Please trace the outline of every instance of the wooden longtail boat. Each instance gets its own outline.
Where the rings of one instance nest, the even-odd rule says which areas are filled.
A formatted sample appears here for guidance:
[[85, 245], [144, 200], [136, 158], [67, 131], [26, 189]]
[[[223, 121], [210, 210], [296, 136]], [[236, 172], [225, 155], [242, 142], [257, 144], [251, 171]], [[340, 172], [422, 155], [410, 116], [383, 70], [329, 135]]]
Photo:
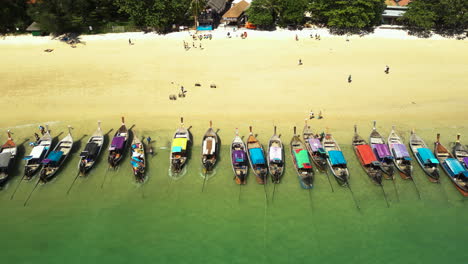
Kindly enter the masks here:
[[206, 178], [206, 173], [210, 173], [213, 169], [216, 164], [218, 158], [219, 152], [219, 137], [215, 131], [212, 127], [212, 121], [210, 121], [210, 127], [206, 132], [203, 137], [202, 144], [202, 160], [203, 172]]
[[291, 155], [296, 172], [298, 176], [301, 187], [305, 189], [310, 189], [313, 187], [314, 177], [314, 171], [312, 166], [310, 157], [305, 145], [304, 144], [296, 133], [296, 127], [294, 127], [294, 135], [291, 140], [290, 146], [291, 150]]
[[101, 123], [99, 120], [97, 129], [89, 139], [84, 149], [80, 154], [80, 160], [78, 165], [79, 171], [81, 176], [85, 176], [89, 172], [96, 162], [101, 152], [104, 142], [104, 137], [103, 133], [101, 129]]
[[284, 156], [284, 151], [283, 144], [281, 138], [277, 135], [276, 130], [276, 125], [274, 128], [274, 135], [270, 138], [268, 146], [268, 157], [267, 159], [269, 171], [273, 183], [280, 183], [281, 178], [283, 174], [285, 161]]
[[250, 132], [249, 136], [247, 140], [247, 146], [249, 162], [255, 175], [256, 175], [256, 179], [259, 184], [265, 184], [267, 178], [268, 170], [268, 166], [265, 157], [264, 151], [262, 146], [260, 143], [252, 133], [252, 128], [253, 127], [249, 126]]
[[303, 139], [310, 156], [311, 156], [314, 163], [319, 171], [324, 172], [326, 171], [327, 167], [327, 156], [326, 152], [322, 146], [320, 139], [316, 134], [314, 134], [310, 127], [310, 126], [307, 125], [307, 121], [306, 119], [305, 124], [303, 131]]
[[69, 133], [55, 146], [54, 150], [49, 153], [46, 159], [42, 160], [43, 167], [40, 172], [40, 180], [43, 184], [51, 180], [59, 170], [70, 155], [74, 143], [73, 138], [71, 132], [71, 126], [68, 126]]
[[7, 132], [8, 138], [6, 142], [1, 146], [0, 151], [0, 184], [2, 184], [8, 181], [17, 153], [17, 147], [11, 136], [11, 133], [9, 129]]
[[463, 196], [468, 197], [468, 170], [463, 166], [461, 162], [452, 155], [440, 142], [440, 134], [437, 134], [437, 141], [435, 142], [434, 151], [435, 155], [439, 161], [442, 167], [446, 173], [449, 177], [449, 178], [457, 189]]
[[384, 174], [383, 173], [384, 178], [390, 180], [394, 180], [395, 178], [394, 176], [393, 157], [387, 144], [386, 144], [384, 139], [376, 129], [376, 121], [374, 121], [374, 125], [371, 133], [369, 142], [378, 160], [381, 164], [381, 168]]
[[354, 128], [355, 133], [352, 140], [352, 145], [355, 153], [362, 167], [365, 171], [373, 183], [377, 185], [382, 185], [382, 172], [380, 167], [381, 163], [377, 159], [371, 147], [362, 137], [358, 135], [357, 130], [356, 124]]
[[181, 124], [179, 128], [175, 131], [172, 142], [171, 149], [170, 162], [171, 172], [177, 174], [181, 173], [187, 161], [188, 157], [188, 150], [190, 146], [191, 140], [190, 133], [188, 129], [184, 127], [183, 118], [181, 118]]
[[468, 168], [468, 148], [460, 143], [460, 134], [458, 134], [457, 137], [457, 139], [453, 148], [453, 151], [452, 151], [455, 157], [456, 158], [464, 165], [467, 170]]
[[325, 150], [327, 154], [327, 162], [331, 171], [335, 177], [335, 178], [340, 185], [345, 186], [348, 184], [350, 175], [347, 167], [347, 163], [341, 150], [337, 142], [330, 133], [326, 133], [322, 141], [322, 145]]
[[409, 146], [421, 167], [428, 177], [429, 181], [435, 183], [439, 183], [439, 176], [440, 178], [438, 167], [439, 161], [435, 157], [432, 152], [427, 146], [426, 144], [413, 130], [410, 137]]
[[120, 127], [115, 134], [112, 140], [111, 144], [109, 148], [108, 162], [110, 167], [112, 168], [116, 168], [118, 166], [124, 155], [126, 150], [130, 132], [127, 128], [125, 124], [125, 120], [123, 116], [122, 119], [122, 123]]
[[246, 151], [246, 146], [242, 139], [238, 134], [238, 130], [236, 127], [236, 134], [232, 142], [231, 147], [231, 163], [232, 167], [235, 177], [235, 182], [242, 185], [246, 184], [249, 165], [248, 164], [248, 159]]
[[44, 134], [34, 144], [34, 146], [29, 155], [23, 159], [26, 160], [25, 165], [24, 179], [29, 180], [38, 172], [42, 165], [42, 160], [46, 158], [52, 148], [52, 138], [49, 130], [47, 124]]
[[393, 126], [387, 141], [389, 149], [393, 155], [394, 159], [393, 159], [395, 167], [400, 171], [400, 175], [403, 180], [412, 179], [412, 174], [413, 168], [411, 160], [412, 160], [409, 154], [407, 149], [402, 140], [395, 131], [395, 127]]
[[138, 137], [136, 133], [135, 132], [133, 139], [132, 138], [131, 151], [131, 160], [130, 162], [135, 179], [137, 182], [142, 183], [144, 182], [146, 177], [145, 178], [146, 161], [144, 144], [142, 142]]

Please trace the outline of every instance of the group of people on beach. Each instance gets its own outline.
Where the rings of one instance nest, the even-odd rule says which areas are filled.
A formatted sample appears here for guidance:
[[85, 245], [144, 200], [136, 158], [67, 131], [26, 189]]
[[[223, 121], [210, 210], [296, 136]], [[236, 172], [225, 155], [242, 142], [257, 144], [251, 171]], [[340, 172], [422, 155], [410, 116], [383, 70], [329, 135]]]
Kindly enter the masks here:
[[[309, 116], [309, 118], [310, 120], [315, 118], [315, 114], [314, 114], [313, 110], [311, 110]], [[317, 118], [318, 119], [323, 119], [322, 110], [320, 110], [318, 115]]]

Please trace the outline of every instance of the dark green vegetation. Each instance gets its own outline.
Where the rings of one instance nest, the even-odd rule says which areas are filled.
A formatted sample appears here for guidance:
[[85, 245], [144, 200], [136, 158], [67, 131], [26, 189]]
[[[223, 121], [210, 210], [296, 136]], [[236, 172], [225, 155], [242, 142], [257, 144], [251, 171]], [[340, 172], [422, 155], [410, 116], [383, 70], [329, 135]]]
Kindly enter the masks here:
[[[166, 33], [181, 25], [193, 25], [195, 16], [205, 5], [206, 1], [180, 0], [146, 0], [142, 1], [126, 0], [42, 0], [38, 1], [20, 0], [2, 0], [0, 4], [0, 33], [15, 32], [17, 27], [22, 33], [32, 20], [38, 22], [44, 31], [56, 34], [69, 33], [96, 33], [109, 32], [112, 26], [126, 26], [125, 30], [136, 29]], [[338, 34], [370, 31], [382, 22], [382, 13], [385, 7], [384, 0], [254, 0], [247, 12], [250, 22], [256, 25], [261, 29], [274, 29], [276, 25], [282, 27], [301, 26], [308, 22], [316, 23], [329, 27], [331, 31]], [[468, 1], [462, 0], [437, 0], [431, 1], [415, 0], [410, 3], [408, 11], [402, 20], [408, 28], [417, 33], [427, 34], [432, 29], [444, 34], [458, 34], [468, 28]], [[306, 13], [311, 15], [306, 17]]]
[[[172, 129], [155, 131], [139, 131], [140, 135], [151, 136], [155, 141], [156, 156], [148, 159], [149, 181], [141, 186], [135, 184], [127, 155], [118, 171], [108, 172], [105, 184], [101, 187], [107, 169], [106, 150], [87, 179], [79, 177], [69, 195], [65, 194], [77, 173], [78, 154], [81, 148], [76, 149], [55, 180], [37, 188], [27, 206], [23, 207], [24, 200], [35, 185], [35, 180], [23, 183], [13, 199], [9, 200], [22, 172], [21, 166], [13, 179], [0, 194], [3, 251], [2, 260], [6, 263], [110, 263], [114, 264], [143, 262], [170, 263], [352, 263], [368, 263], [369, 259], [379, 263], [464, 263], [467, 254], [462, 250], [467, 233], [466, 224], [468, 220], [467, 204], [443, 174], [441, 185], [429, 183], [419, 167], [415, 166], [415, 178], [422, 197], [420, 201], [411, 182], [397, 178], [396, 185], [401, 199], [398, 203], [393, 185], [388, 181], [383, 183], [391, 206], [387, 208], [380, 188], [372, 184], [357, 162], [349, 142], [342, 142], [344, 154], [350, 164], [351, 184], [362, 211], [357, 210], [348, 189], [339, 187], [333, 180], [334, 192], [332, 192], [325, 175], [317, 172], [314, 189], [309, 191], [301, 189], [291, 163], [290, 155], [286, 156], [286, 172], [273, 197], [273, 185], [266, 185], [267, 203], [263, 186], [256, 184], [254, 177], [250, 172], [247, 185], [240, 187], [234, 184], [232, 171], [229, 162], [229, 144], [233, 131], [222, 130], [221, 160], [216, 167], [216, 174], [206, 182], [205, 191], [201, 192], [203, 182], [199, 157], [200, 147], [196, 145], [192, 150], [192, 158], [188, 164], [188, 173], [179, 181], [172, 181], [168, 176], [169, 151], [159, 148], [167, 145]], [[81, 138], [88, 129], [75, 130], [75, 138]], [[265, 143], [270, 135], [263, 134], [258, 138]], [[84, 137], [79, 145], [83, 147], [88, 137]], [[17, 139], [26, 136], [17, 130]], [[193, 135], [200, 140], [201, 132]], [[289, 143], [290, 134], [283, 137]], [[63, 130], [54, 127], [56, 134]], [[286, 143], [286, 154], [290, 150]], [[26, 153], [31, 149], [26, 145]]]
[[402, 20], [407, 24], [408, 28], [417, 34], [425, 35], [429, 34], [432, 29], [435, 29], [438, 33], [450, 35], [463, 33], [464, 30], [468, 29], [468, 1], [464, 0], [436, 0], [430, 1], [416, 0], [409, 3], [409, 8]]

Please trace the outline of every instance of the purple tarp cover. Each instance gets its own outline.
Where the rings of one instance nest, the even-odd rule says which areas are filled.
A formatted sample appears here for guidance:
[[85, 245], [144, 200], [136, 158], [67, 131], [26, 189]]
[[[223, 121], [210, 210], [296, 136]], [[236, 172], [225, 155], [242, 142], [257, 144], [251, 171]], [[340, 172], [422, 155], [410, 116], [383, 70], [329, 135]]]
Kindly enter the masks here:
[[382, 159], [382, 158], [391, 157], [391, 154], [387, 145], [385, 144], [375, 144], [371, 146], [375, 149], [377, 153], [377, 156]]
[[111, 148], [116, 149], [122, 149], [124, 147], [125, 137], [114, 137], [111, 144]]
[[232, 154], [232, 159], [234, 164], [238, 163], [243, 162], [246, 160], [246, 155], [244, 151], [240, 150], [235, 150]]
[[400, 158], [409, 157], [409, 154], [405, 145], [401, 144], [393, 144], [392, 146], [394, 150], [395, 153], [394, 153], [397, 158]]
[[309, 140], [308, 138], [308, 141], [313, 152], [314, 150], [314, 152], [318, 151], [319, 148], [322, 148], [322, 146], [319, 139], [314, 138], [310, 138]]
[[463, 160], [464, 163], [467, 168], [468, 168], [468, 157], [464, 157]]

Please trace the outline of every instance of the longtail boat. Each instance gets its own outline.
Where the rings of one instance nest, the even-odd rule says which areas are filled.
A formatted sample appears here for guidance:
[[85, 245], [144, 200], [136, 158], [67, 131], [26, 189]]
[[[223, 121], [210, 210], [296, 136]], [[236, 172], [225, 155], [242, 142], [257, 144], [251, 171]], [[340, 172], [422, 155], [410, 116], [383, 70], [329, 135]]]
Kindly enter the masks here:
[[260, 143], [252, 133], [252, 128], [250, 125], [250, 133], [247, 142], [248, 158], [253, 171], [256, 176], [256, 179], [259, 184], [265, 184], [268, 172], [268, 167], [262, 145]]
[[452, 151], [456, 159], [457, 158], [468, 170], [468, 148], [460, 143], [460, 134], [458, 134], [457, 137], [457, 139], [453, 148], [453, 151]]
[[215, 131], [212, 127], [212, 121], [210, 121], [210, 127], [206, 132], [203, 137], [202, 144], [202, 163], [204, 174], [212, 172], [213, 169], [216, 164], [218, 158], [219, 152], [219, 137]]
[[438, 166], [439, 162], [433, 154], [431, 150], [428, 148], [426, 144], [413, 130], [410, 137], [409, 146], [421, 167], [428, 177], [429, 181], [435, 183], [439, 183], [439, 173]]
[[314, 134], [311, 128], [307, 125], [307, 121], [306, 119], [305, 124], [303, 131], [303, 139], [310, 156], [311, 156], [314, 163], [319, 171], [324, 172], [326, 171], [327, 167], [327, 155], [325, 150], [322, 146], [320, 139], [318, 135]]
[[109, 165], [111, 168], [115, 168], [118, 166], [124, 155], [126, 150], [130, 132], [127, 128], [125, 124], [125, 120], [123, 116], [122, 119], [122, 123], [120, 127], [116, 132], [111, 142], [109, 149], [108, 161]]
[[385, 179], [394, 180], [394, 176], [393, 157], [387, 144], [386, 144], [384, 139], [376, 129], [376, 121], [374, 121], [374, 125], [371, 133], [369, 142], [377, 158], [381, 164], [381, 168], [384, 174], [383, 175]]
[[377, 159], [371, 147], [357, 132], [357, 126], [355, 125], [354, 129], [355, 133], [352, 140], [352, 145], [355, 153], [362, 167], [369, 177], [374, 184], [378, 185], [382, 185], [382, 172], [380, 167], [381, 163]]
[[104, 137], [103, 133], [101, 129], [100, 121], [99, 120], [97, 129], [89, 139], [84, 149], [80, 154], [80, 160], [78, 166], [79, 171], [81, 176], [85, 176], [89, 172], [96, 162], [101, 152], [104, 142]]
[[36, 142], [32, 143], [33, 147], [29, 155], [23, 158], [26, 160], [25, 165], [24, 179], [29, 180], [38, 172], [42, 165], [42, 160], [46, 158], [52, 148], [52, 138], [49, 130], [47, 124], [43, 135]]
[[238, 133], [238, 129], [236, 127], [236, 134], [232, 142], [231, 147], [231, 163], [232, 167], [235, 177], [235, 182], [242, 185], [246, 184], [247, 180], [248, 168], [249, 168], [248, 161], [245, 144], [241, 138]]
[[337, 142], [330, 133], [327, 132], [322, 140], [322, 145], [325, 150], [327, 154], [327, 162], [331, 171], [335, 177], [335, 178], [340, 185], [345, 186], [348, 184], [350, 175], [347, 167], [347, 163], [343, 154]]
[[276, 125], [274, 128], [274, 135], [270, 138], [268, 146], [268, 157], [267, 159], [269, 171], [273, 183], [280, 183], [280, 181], [284, 171], [284, 151], [283, 144], [281, 138], [277, 135], [276, 130]]
[[59, 170], [70, 155], [74, 143], [71, 131], [71, 126], [68, 126], [68, 135], [66, 136], [55, 146], [54, 150], [49, 153], [46, 159], [42, 160], [43, 167], [40, 172], [40, 182], [45, 183], [51, 180]]
[[310, 189], [313, 187], [314, 177], [314, 171], [312, 166], [310, 157], [305, 145], [304, 144], [296, 133], [296, 127], [294, 127], [294, 135], [291, 140], [290, 146], [291, 150], [291, 155], [296, 172], [298, 176], [301, 187], [305, 189]]
[[146, 161], [144, 144], [142, 142], [138, 137], [136, 133], [135, 132], [133, 139], [132, 138], [131, 151], [131, 158], [130, 162], [135, 179], [138, 183], [142, 183], [145, 181], [145, 177]]
[[440, 134], [437, 134], [437, 141], [435, 142], [434, 151], [435, 155], [441, 164], [443, 169], [449, 177], [449, 178], [457, 189], [463, 196], [468, 197], [468, 170], [463, 166], [461, 162], [452, 155], [440, 142]]
[[412, 160], [405, 145], [404, 145], [403, 141], [395, 131], [395, 127], [393, 126], [387, 141], [390, 150], [394, 157], [393, 161], [396, 168], [400, 171], [400, 175], [403, 180], [412, 179], [412, 170], [413, 172]]
[[0, 184], [2, 184], [8, 181], [17, 153], [17, 148], [16, 144], [12, 139], [10, 130], [7, 131], [8, 138], [6, 142], [1, 146], [0, 151]]
[[181, 124], [179, 128], [175, 131], [172, 142], [171, 149], [170, 162], [171, 172], [177, 174], [181, 173], [187, 161], [188, 149], [190, 146], [191, 139], [190, 137], [190, 133], [188, 129], [184, 127], [183, 118], [181, 118]]

